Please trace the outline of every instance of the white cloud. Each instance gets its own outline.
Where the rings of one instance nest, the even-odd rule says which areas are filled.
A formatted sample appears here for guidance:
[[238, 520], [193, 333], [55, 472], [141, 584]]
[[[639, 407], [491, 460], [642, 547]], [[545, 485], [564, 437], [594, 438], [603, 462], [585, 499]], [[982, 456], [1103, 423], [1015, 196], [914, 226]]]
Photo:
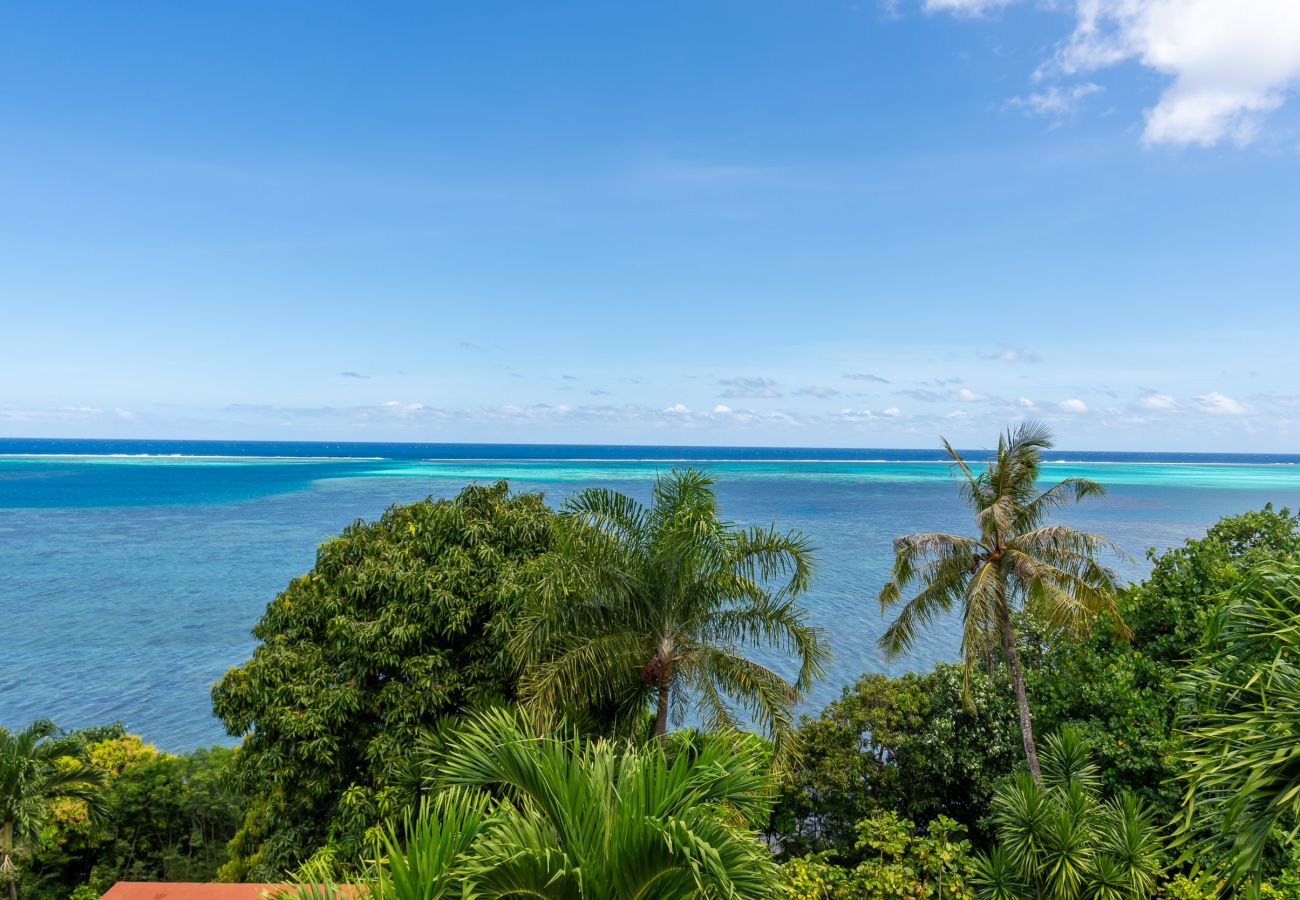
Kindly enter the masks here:
[[729, 414], [732, 412], [731, 408], [723, 404], [717, 404], [713, 409], [713, 413], [721, 415]]
[[971, 403], [975, 403], [982, 402], [988, 399], [988, 395], [977, 392], [965, 387], [962, 387], [956, 391], [955, 397], [962, 402]]
[[901, 416], [901, 412], [899, 408], [895, 407], [890, 407], [882, 410], [882, 415], [889, 417], [896, 417]]
[[683, 404], [678, 403], [665, 408], [664, 412], [672, 414], [686, 414], [690, 413], [690, 409]]
[[1061, 411], [1071, 414], [1082, 414], [1088, 412], [1088, 406], [1082, 400], [1075, 398], [1065, 399], [1056, 404]]
[[[1006, 102], [1005, 107], [1021, 109], [1028, 115], [1054, 119], [1064, 119], [1075, 111], [1083, 99], [1104, 89], [1099, 85], [1089, 81], [1067, 86], [1051, 85], [1041, 90], [1022, 96], [1013, 97]], [[1014, 361], [1018, 355], [1015, 351], [1003, 351], [1013, 355], [1005, 361]]]
[[1152, 392], [1144, 395], [1139, 401], [1139, 405], [1148, 410], [1157, 411], [1170, 411], [1178, 409], [1179, 405], [1175, 399], [1171, 395]]
[[1037, 406], [1034, 401], [1024, 396], [1018, 398], [1017, 402], [1020, 407], [1028, 409], [1033, 409]]
[[1076, 0], [1076, 27], [1056, 57], [1057, 69], [1066, 74], [1076, 74], [1134, 60], [1173, 79], [1155, 106], [1147, 111], [1144, 143], [1210, 146], [1226, 139], [1244, 145], [1255, 137], [1262, 115], [1279, 107], [1300, 79], [1300, 4], [1294, 0]]
[[1212, 392], [1195, 397], [1202, 412], [1220, 415], [1244, 415], [1249, 412], [1249, 408], [1235, 400], [1218, 392]]
[[[1035, 79], [1073, 77], [1133, 61], [1169, 79], [1158, 101], [1145, 112], [1144, 143], [1211, 146], [1227, 140], [1243, 146], [1256, 138], [1263, 116], [1285, 104], [1288, 94], [1300, 86], [1300, 3], [1295, 0], [1058, 0], [1037, 4], [1047, 10], [1071, 8], [1075, 19], [1072, 32], [1061, 42], [1051, 62], [1039, 68]], [[1091, 82], [1051, 84], [1007, 103], [1035, 114], [1060, 118], [1101, 87]], [[976, 17], [1000, 10], [1016, 0], [923, 0], [922, 8], [928, 13], [945, 12], [964, 17]]]

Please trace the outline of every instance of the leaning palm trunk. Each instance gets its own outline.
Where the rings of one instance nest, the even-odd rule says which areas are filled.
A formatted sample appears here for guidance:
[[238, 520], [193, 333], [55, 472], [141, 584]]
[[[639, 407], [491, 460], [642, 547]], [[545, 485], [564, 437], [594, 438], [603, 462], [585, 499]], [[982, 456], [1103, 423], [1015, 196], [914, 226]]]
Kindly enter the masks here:
[[1042, 779], [1033, 732], [1032, 717], [1027, 698], [1024, 676], [1009, 614], [1004, 610], [1002, 616], [1002, 640], [1015, 690], [1020, 725], [1027, 763], [1035, 782], [1041, 783]]
[[878, 642], [890, 657], [903, 653], [936, 618], [960, 609], [963, 625], [961, 646], [967, 679], [977, 661], [991, 665], [997, 655], [1004, 657], [1013, 680], [1027, 764], [1036, 782], [1041, 780], [1023, 669], [1014, 624], [1017, 611], [1030, 611], [1055, 631], [1075, 638], [1085, 635], [1098, 615], [1108, 615], [1122, 634], [1127, 632], [1114, 603], [1115, 574], [1095, 558], [1102, 551], [1124, 554], [1103, 536], [1047, 523], [1048, 514], [1069, 502], [1104, 493], [1103, 487], [1087, 479], [1069, 478], [1040, 492], [1037, 487], [1042, 451], [1051, 446], [1050, 434], [1041, 424], [1025, 423], [1001, 436], [995, 456], [977, 474], [946, 440], [945, 447], [961, 480], [961, 498], [975, 513], [976, 536], [928, 532], [904, 536], [894, 541], [895, 563], [879, 597], [883, 612], [902, 600], [905, 589], [915, 589]]

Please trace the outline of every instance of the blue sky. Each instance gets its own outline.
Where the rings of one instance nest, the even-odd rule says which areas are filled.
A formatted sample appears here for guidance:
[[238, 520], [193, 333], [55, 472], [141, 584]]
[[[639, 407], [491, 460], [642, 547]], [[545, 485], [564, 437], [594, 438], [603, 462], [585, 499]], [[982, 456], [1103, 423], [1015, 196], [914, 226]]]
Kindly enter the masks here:
[[894, 446], [983, 445], [1017, 416], [1046, 418], [1067, 448], [1290, 451], [1300, 446], [1300, 98], [1300, 5], [1290, 0], [930, 0], [816, 2], [497, 3], [6, 4], [0, 20], [0, 435]]

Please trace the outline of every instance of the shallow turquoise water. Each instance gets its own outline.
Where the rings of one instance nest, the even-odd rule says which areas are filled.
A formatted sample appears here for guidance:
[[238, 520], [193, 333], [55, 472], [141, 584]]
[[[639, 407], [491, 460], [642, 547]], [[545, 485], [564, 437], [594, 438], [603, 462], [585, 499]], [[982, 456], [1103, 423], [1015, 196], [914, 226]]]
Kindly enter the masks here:
[[[229, 740], [209, 713], [209, 685], [253, 648], [249, 630], [265, 605], [290, 578], [310, 566], [317, 543], [357, 517], [373, 517], [390, 503], [452, 494], [469, 482], [508, 478], [521, 489], [540, 490], [555, 504], [575, 489], [599, 483], [645, 498], [651, 479], [674, 462], [625, 458], [637, 448], [609, 448], [624, 459], [299, 459], [0, 456], [0, 610], [5, 615], [6, 664], [0, 672], [0, 723], [13, 726], [45, 715], [68, 727], [120, 719], [169, 750]], [[928, 460], [812, 461], [814, 450], [795, 461], [708, 459], [726, 514], [740, 523], [771, 523], [805, 531], [819, 548], [819, 578], [805, 601], [814, 620], [827, 629], [835, 655], [829, 676], [809, 699], [820, 706], [860, 671], [923, 668], [956, 654], [954, 624], [938, 626], [906, 660], [885, 661], [872, 644], [884, 625], [874, 599], [890, 563], [889, 543], [895, 535], [921, 529], [964, 530], [967, 524], [946, 466]], [[1143, 574], [1145, 548], [1170, 546], [1201, 532], [1218, 517], [1264, 504], [1300, 506], [1300, 465], [1088, 460], [1047, 466], [1049, 478], [1083, 475], [1108, 484], [1110, 494], [1067, 513], [1068, 522], [1110, 535], [1134, 557], [1119, 566], [1131, 578]]]

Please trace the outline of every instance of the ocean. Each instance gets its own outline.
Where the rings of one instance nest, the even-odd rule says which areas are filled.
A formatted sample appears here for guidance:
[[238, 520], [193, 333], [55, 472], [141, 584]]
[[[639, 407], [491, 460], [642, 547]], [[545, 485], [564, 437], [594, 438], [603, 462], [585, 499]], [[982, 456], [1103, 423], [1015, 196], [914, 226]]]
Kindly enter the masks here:
[[[68, 728], [119, 721], [167, 751], [234, 741], [210, 713], [209, 688], [228, 668], [246, 660], [254, 645], [249, 631], [275, 593], [312, 565], [316, 545], [357, 518], [375, 517], [392, 503], [452, 495], [468, 483], [506, 478], [519, 490], [542, 491], [553, 505], [581, 487], [603, 485], [645, 499], [654, 476], [681, 464], [712, 471], [725, 515], [737, 524], [775, 524], [804, 531], [818, 548], [817, 579], [804, 601], [814, 622], [826, 629], [834, 655], [827, 676], [808, 697], [806, 709], [818, 709], [863, 671], [901, 672], [956, 658], [956, 621], [940, 622], [905, 659], [885, 660], [873, 644], [885, 624], [875, 599], [891, 561], [890, 541], [897, 535], [918, 530], [970, 531], [970, 522], [939, 451], [611, 446], [396, 444], [0, 439], [0, 604], [5, 664], [0, 669], [0, 724], [13, 728], [42, 716]], [[1061, 514], [1071, 525], [1105, 533], [1129, 552], [1116, 566], [1129, 579], [1148, 571], [1147, 548], [1162, 550], [1198, 535], [1221, 516], [1273, 504], [1300, 507], [1300, 456], [1100, 453], [1050, 453], [1045, 479], [1082, 475], [1106, 484], [1109, 494]]]

